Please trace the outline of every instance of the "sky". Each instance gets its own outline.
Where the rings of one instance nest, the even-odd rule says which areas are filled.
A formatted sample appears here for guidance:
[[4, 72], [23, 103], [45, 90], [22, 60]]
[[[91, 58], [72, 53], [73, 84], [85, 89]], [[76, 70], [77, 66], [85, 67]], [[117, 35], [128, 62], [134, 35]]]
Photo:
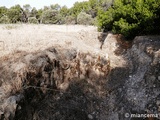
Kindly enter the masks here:
[[72, 7], [74, 3], [78, 1], [79, 2], [84, 1], [88, 1], [86, 0], [0, 0], [0, 6], [6, 6], [7, 8], [11, 8], [10, 7], [15, 5], [17, 4], [21, 5], [22, 8], [24, 6], [22, 5], [29, 4], [32, 6], [30, 7], [36, 7], [38, 9], [43, 8], [45, 6], [51, 6], [49, 5], [58, 3], [61, 7], [62, 6], [66, 5], [68, 8]]

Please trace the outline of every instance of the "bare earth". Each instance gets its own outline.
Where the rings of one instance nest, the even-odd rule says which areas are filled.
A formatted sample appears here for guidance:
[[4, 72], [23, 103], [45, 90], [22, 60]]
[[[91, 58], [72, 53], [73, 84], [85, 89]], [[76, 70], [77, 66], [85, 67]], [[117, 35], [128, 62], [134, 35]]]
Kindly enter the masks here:
[[[110, 33], [107, 37], [104, 44], [105, 47], [101, 50], [100, 47], [100, 43], [98, 39], [99, 32], [98, 34], [97, 29], [97, 28], [93, 26], [70, 25], [32, 25], [20, 24], [18, 25], [0, 25], [0, 37], [1, 45], [0, 43], [1, 48], [0, 53], [0, 57], [4, 56], [8, 54], [11, 54], [17, 51], [23, 51], [32, 52], [46, 49], [47, 48], [55, 46], [58, 47], [71, 48], [75, 48], [79, 51], [84, 52], [88, 52], [96, 54], [103, 56], [108, 56], [111, 61], [111, 66], [114, 67], [118, 66], [122, 66], [125, 64], [123, 60], [120, 56], [117, 56], [113, 53], [116, 49], [116, 40]], [[2, 51], [2, 46], [4, 44], [4, 48]]]

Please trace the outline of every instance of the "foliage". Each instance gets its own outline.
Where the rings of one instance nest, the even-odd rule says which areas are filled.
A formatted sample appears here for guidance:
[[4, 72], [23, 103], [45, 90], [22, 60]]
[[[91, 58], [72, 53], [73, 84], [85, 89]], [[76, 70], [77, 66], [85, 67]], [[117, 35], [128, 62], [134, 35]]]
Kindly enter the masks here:
[[88, 4], [89, 4], [88, 10], [88, 14], [92, 15], [92, 17], [96, 17], [97, 16], [97, 12], [98, 10], [99, 4], [98, 0], [89, 0]]
[[88, 2], [76, 2], [72, 8], [70, 10], [70, 14], [75, 17], [76, 17], [80, 14], [79, 13], [83, 11], [84, 12], [86, 12], [88, 8]]
[[25, 13], [27, 16], [28, 18], [30, 15], [31, 6], [29, 4], [25, 4], [24, 6], [23, 4], [23, 9]]
[[38, 24], [38, 21], [36, 17], [29, 17], [28, 20], [29, 23]]
[[61, 7], [59, 4], [52, 4], [51, 6], [50, 4], [50, 9], [54, 10], [59, 11]]
[[4, 28], [8, 30], [15, 29], [17, 29], [18, 26], [14, 25], [6, 25]]
[[[71, 9], [70, 7], [70, 9], [65, 6], [61, 6], [57, 4], [53, 4], [49, 6], [44, 6], [44, 8], [37, 10], [37, 9], [33, 7], [33, 9], [29, 4], [23, 5], [22, 9], [19, 5], [14, 6], [7, 10], [7, 15], [10, 20], [11, 23], [25, 22], [30, 22], [29, 18], [32, 19], [29, 17], [35, 17], [38, 21], [39, 23], [48, 24], [77, 24], [77, 20], [82, 18], [83, 17], [77, 19], [78, 16], [82, 14], [80, 13], [86, 13], [84, 17], [87, 17], [84, 19], [89, 19], [89, 23], [86, 24], [91, 24], [91, 23], [90, 19], [92, 18], [94, 24], [96, 20], [96, 18], [97, 13], [99, 5], [98, 3], [101, 1], [107, 1], [105, 0], [88, 0], [90, 1], [76, 2], [75, 3]], [[0, 15], [2, 11], [5, 11], [0, 9]], [[87, 23], [81, 22], [81, 24], [85, 24]], [[3, 9], [5, 9], [4, 7]], [[5, 12], [2, 12], [3, 13]]]
[[34, 17], [38, 18], [38, 12], [36, 8], [34, 7], [33, 7], [30, 13], [30, 17]]
[[80, 24], [85, 25], [89, 25], [93, 24], [93, 20], [91, 15], [84, 13], [86, 12], [81, 12], [77, 17], [77, 23]]
[[38, 19], [39, 23], [42, 23], [42, 15], [43, 11], [44, 10], [40, 9], [37, 11], [36, 18]]
[[12, 7], [7, 11], [7, 15], [8, 17], [11, 21], [11, 23], [14, 23], [21, 22], [22, 12], [21, 10], [23, 9], [19, 6], [21, 5], [16, 5]]
[[68, 24], [76, 24], [76, 17], [72, 16], [67, 16], [65, 19], [65, 23]]
[[57, 24], [59, 21], [58, 11], [50, 9], [43, 11], [42, 16], [42, 23], [47, 24]]
[[10, 18], [9, 20], [8, 16], [4, 15], [5, 16], [0, 17], [0, 23], [6, 24], [10, 23]]
[[63, 6], [60, 10], [60, 14], [64, 17], [68, 16], [69, 14], [69, 9], [65, 6]]
[[136, 0], [127, 2], [126, 0], [115, 0], [114, 5], [114, 6], [109, 8], [108, 11], [100, 10], [99, 9], [98, 16], [98, 22], [99, 30], [108, 31], [113, 31], [114, 33], [118, 33], [122, 34], [128, 38], [132, 38], [137, 35], [146, 34], [150, 33], [155, 30], [154, 29], [155, 19], [159, 18], [159, 15], [156, 14], [157, 10], [159, 7], [160, 2], [156, 2], [155, 0], [141, 1], [143, 0]]
[[3, 6], [4, 7], [0, 7], [0, 17], [4, 16], [5, 15], [6, 15], [8, 9], [7, 8]]
[[77, 2], [70, 9], [65, 6], [61, 6], [57, 4], [53, 4], [49, 6], [44, 6], [44, 8], [37, 10], [37, 9], [33, 7], [33, 8], [28, 4], [24, 5], [22, 9], [20, 5], [16, 5], [8, 9], [8, 8], [4, 7], [0, 7], [0, 23], [15, 23], [22, 22], [50, 24], [75, 24], [94, 25], [98, 25], [98, 29], [105, 32], [107, 31], [111, 31], [114, 33], [123, 34], [127, 38], [131, 39], [135, 37], [137, 35], [141, 35], [157, 33], [160, 31], [160, 23], [159, 25], [160, 17], [160, 0], [87, 0], [89, 1]]

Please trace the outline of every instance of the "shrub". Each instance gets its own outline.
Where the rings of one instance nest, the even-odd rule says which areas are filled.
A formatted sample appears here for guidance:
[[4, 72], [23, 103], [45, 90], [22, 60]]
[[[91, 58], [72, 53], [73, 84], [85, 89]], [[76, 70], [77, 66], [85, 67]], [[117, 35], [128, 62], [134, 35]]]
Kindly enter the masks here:
[[43, 11], [42, 16], [42, 23], [47, 24], [57, 24], [59, 21], [59, 17], [58, 19], [59, 15], [58, 17], [58, 11], [50, 9]]
[[10, 18], [9, 20], [8, 16], [5, 15], [0, 18], [0, 23], [5, 24], [11, 23], [10, 22]]
[[38, 19], [37, 21], [36, 17], [29, 17], [28, 20], [29, 23], [38, 24]]
[[76, 24], [76, 18], [72, 16], [67, 16], [65, 20], [65, 23], [68, 24]]
[[3, 28], [9, 30], [13, 29], [17, 29], [18, 27], [19, 26], [12, 24], [8, 24], [10, 25], [7, 25]]
[[108, 9], [108, 11], [99, 10], [98, 15], [98, 25], [99, 30], [106, 32], [107, 31], [111, 31], [115, 33], [122, 34], [128, 39], [133, 39], [136, 35], [140, 35], [149, 34], [153, 32], [154, 31], [158, 31], [154, 29], [156, 28], [157, 29], [160, 27], [156, 27], [156, 21], [160, 20], [160, 18], [157, 11], [158, 11], [159, 6], [160, 2], [153, 0], [144, 1], [140, 0], [136, 0], [129, 2], [125, 0], [115, 0], [114, 5]]
[[92, 25], [94, 20], [93, 19], [91, 15], [84, 13], [86, 12], [81, 12], [77, 17], [77, 22], [78, 24], [87, 25]]

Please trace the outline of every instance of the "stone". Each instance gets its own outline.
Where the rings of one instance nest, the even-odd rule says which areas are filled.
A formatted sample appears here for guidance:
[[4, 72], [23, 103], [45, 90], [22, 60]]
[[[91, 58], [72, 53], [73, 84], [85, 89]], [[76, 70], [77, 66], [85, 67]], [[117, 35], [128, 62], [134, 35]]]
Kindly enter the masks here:
[[148, 78], [152, 81], [155, 81], [156, 77], [154, 76], [150, 76], [150, 78]]
[[157, 106], [160, 105], [160, 100], [157, 100], [156, 102]]
[[88, 118], [91, 119], [93, 119], [93, 116], [90, 114], [88, 114]]
[[158, 110], [160, 113], [160, 107], [159, 105]]

